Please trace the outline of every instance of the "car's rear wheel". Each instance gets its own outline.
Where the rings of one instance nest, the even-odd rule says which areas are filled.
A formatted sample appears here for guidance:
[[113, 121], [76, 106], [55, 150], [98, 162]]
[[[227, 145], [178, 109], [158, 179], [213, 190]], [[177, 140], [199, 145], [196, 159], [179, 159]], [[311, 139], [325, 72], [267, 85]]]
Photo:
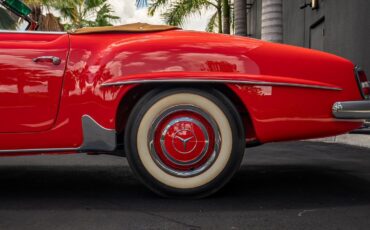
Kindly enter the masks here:
[[240, 116], [232, 103], [222, 94], [216, 90], [204, 90], [188, 88], [179, 88], [170, 90], [157, 89], [146, 94], [136, 105], [130, 115], [125, 132], [125, 147], [128, 160], [133, 171], [149, 188], [161, 195], [166, 196], [201, 197], [211, 194], [223, 186], [232, 176], [239, 167], [245, 146], [245, 142], [243, 126]]

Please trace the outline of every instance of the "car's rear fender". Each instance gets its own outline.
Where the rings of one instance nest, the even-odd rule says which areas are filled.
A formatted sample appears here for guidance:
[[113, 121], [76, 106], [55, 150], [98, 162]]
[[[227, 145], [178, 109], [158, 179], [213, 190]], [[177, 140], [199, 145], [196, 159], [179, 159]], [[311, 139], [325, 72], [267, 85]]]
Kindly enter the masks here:
[[[123, 147], [123, 137], [124, 130], [127, 124], [128, 117], [134, 107], [140, 99], [152, 90], [158, 89], [162, 90], [169, 89], [182, 88], [197, 89], [206, 91], [210, 89], [210, 85], [205, 83], [167, 83], [163, 84], [153, 83], [147, 84], [137, 84], [132, 88], [122, 97], [121, 102], [117, 110], [116, 117], [116, 129], [118, 137], [118, 149]], [[243, 103], [240, 99], [226, 84], [220, 83], [214, 83], [211, 87], [217, 90], [226, 96], [234, 105], [237, 109], [243, 121], [245, 133], [246, 133], [246, 140], [247, 146], [253, 146], [258, 144], [255, 133], [252, 120], [246, 108]]]
[[[254, 136], [251, 139], [260, 140], [264, 142], [288, 139], [288, 138], [299, 139], [318, 135], [318, 132], [324, 132], [323, 135], [330, 135], [331, 133], [338, 132], [338, 127], [333, 126], [326, 132], [323, 131], [330, 125], [334, 123], [330, 111], [330, 105], [327, 109], [325, 105], [333, 101], [340, 96], [342, 89], [334, 85], [330, 85], [325, 83], [293, 78], [276, 76], [254, 75], [235, 73], [201, 72], [183, 73], [185, 72], [163, 72], [159, 73], [154, 73], [142, 74], [113, 78], [103, 83], [100, 87], [114, 87], [134, 85], [141, 86], [133, 89], [140, 96], [139, 88], [142, 87], [142, 93], [153, 87], [157, 87], [196, 86], [219, 87], [220, 85], [230, 90], [241, 101], [244, 108], [249, 114]], [[119, 120], [121, 114], [130, 110], [126, 107], [118, 108], [117, 121], [117, 130], [122, 129], [125, 123]], [[304, 103], [311, 104], [312, 100], [308, 97], [314, 93], [315, 103], [322, 100], [322, 105], [318, 105], [316, 109], [307, 109]], [[326, 125], [322, 127], [316, 127], [317, 131], [309, 127], [313, 123], [315, 127], [320, 118]], [[122, 100], [121, 106], [127, 103], [131, 103], [132, 99], [127, 99], [133, 93], [129, 92]], [[286, 126], [291, 132], [280, 131], [282, 126]], [[306, 131], [299, 128], [304, 122], [303, 129], [307, 126]], [[308, 100], [306, 102], [301, 96], [306, 96]], [[299, 126], [290, 125], [298, 122]], [[279, 125], [274, 125], [275, 120]], [[301, 98], [300, 102], [295, 98]], [[280, 129], [276, 132], [270, 131]], [[298, 135], [292, 136], [294, 132]], [[330, 98], [326, 102], [326, 98]], [[344, 128], [347, 130], [348, 126]]]

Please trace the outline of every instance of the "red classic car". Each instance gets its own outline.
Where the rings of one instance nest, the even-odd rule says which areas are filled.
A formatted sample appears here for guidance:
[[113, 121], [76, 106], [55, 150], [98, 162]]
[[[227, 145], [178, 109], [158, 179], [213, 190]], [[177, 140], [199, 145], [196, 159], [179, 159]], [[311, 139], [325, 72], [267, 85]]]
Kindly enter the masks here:
[[0, 31], [0, 153], [5, 156], [27, 154], [54, 153], [99, 153], [126, 156], [133, 171], [150, 189], [164, 196], [180, 196], [203, 197], [216, 191], [228, 181], [239, 167], [246, 147], [264, 143], [322, 137], [345, 133], [362, 126], [365, 119], [370, 119], [369, 83], [364, 72], [346, 59], [322, 52], [241, 37], [180, 30], [174, 27], [137, 24], [116, 27], [86, 28], [67, 33], [31, 31], [38, 27], [28, 16], [30, 12], [23, 4], [14, 5], [15, 0], [0, 0], [2, 4], [25, 21], [23, 25], [28, 31]]

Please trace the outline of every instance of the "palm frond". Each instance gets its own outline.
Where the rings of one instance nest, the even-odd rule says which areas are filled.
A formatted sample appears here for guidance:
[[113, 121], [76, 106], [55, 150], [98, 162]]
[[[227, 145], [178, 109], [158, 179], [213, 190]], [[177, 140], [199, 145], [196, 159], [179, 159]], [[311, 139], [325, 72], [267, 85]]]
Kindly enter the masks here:
[[110, 22], [116, 21], [120, 19], [120, 17], [113, 15], [112, 14], [113, 11], [111, 5], [110, 5], [106, 3], [97, 11], [96, 15], [96, 19], [94, 25], [95, 26], [110, 26], [113, 24]]
[[71, 20], [72, 24], [73, 23], [78, 21], [78, 14], [79, 16], [78, 10], [76, 6], [77, 5], [77, 1], [75, 0], [65, 0], [63, 1], [54, 1], [52, 4], [53, 7], [61, 13], [62, 18]]
[[162, 7], [170, 5], [171, 2], [174, 3], [174, 1], [168, 0], [156, 0], [150, 4], [148, 10], [148, 15], [151, 16], [152, 16]]
[[84, 0], [84, 4], [83, 5], [85, 10], [92, 10], [101, 6], [106, 3], [107, 0]]
[[219, 13], [215, 12], [210, 19], [207, 25], [206, 30], [208, 32], [214, 32], [215, 28], [219, 25], [217, 25], [217, 20], [218, 14]]
[[108, 3], [108, 0], [53, 0], [53, 7], [59, 11], [64, 19], [68, 21], [65, 25], [65, 29], [70, 29], [79, 28], [87, 26], [107, 26], [112, 25], [113, 22], [120, 19], [118, 16], [114, 15], [114, 11], [111, 4]]
[[193, 14], [201, 14], [202, 9], [206, 9], [210, 6], [208, 1], [206, 0], [182, 0], [175, 2], [168, 11], [161, 15], [163, 16], [166, 23], [170, 25], [177, 26], [182, 26], [187, 18], [189, 16]]

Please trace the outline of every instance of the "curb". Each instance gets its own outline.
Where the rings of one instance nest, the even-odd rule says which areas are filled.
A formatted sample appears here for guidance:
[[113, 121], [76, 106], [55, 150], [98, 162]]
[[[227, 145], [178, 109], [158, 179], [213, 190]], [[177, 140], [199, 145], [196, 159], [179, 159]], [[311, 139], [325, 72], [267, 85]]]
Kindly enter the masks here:
[[337, 143], [355, 146], [361, 147], [370, 148], [370, 135], [358, 134], [346, 134], [342, 135], [331, 137], [326, 138], [312, 139], [308, 141], [315, 141], [329, 143]]

